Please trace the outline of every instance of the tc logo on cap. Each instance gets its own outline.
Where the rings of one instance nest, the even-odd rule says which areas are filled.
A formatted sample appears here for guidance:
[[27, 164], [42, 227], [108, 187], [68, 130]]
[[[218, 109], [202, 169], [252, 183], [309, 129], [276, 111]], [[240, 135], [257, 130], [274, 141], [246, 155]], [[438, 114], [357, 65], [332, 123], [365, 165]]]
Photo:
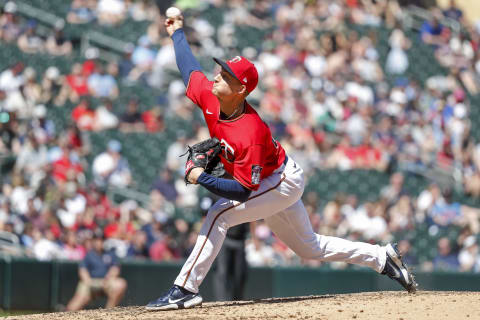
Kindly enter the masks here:
[[236, 56], [230, 60], [229, 61], [230, 63], [234, 63], [239, 62], [242, 58], [240, 56]]

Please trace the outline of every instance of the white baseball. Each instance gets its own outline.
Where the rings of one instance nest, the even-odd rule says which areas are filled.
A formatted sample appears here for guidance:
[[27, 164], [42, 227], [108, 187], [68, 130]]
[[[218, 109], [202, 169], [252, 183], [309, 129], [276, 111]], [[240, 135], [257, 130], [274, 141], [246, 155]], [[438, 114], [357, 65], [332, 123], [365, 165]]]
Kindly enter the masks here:
[[181, 15], [181, 10], [175, 7], [171, 7], [166, 10], [166, 16], [169, 18], [174, 18]]

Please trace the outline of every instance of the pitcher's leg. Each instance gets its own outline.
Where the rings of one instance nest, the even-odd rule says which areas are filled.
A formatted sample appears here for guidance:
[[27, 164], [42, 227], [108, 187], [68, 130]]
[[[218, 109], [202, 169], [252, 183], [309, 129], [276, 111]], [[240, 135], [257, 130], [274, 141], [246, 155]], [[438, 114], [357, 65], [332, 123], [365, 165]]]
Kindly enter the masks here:
[[174, 284], [184, 288], [194, 293], [198, 293], [200, 285], [206, 275], [222, 246], [228, 229], [224, 219], [219, 219], [221, 214], [230, 207], [230, 201], [221, 198], [209, 211], [198, 236], [194, 248], [182, 268], [174, 283]]
[[175, 282], [175, 284], [188, 290], [194, 293], [198, 293], [198, 288], [208, 272], [224, 241], [228, 228], [239, 224], [263, 219], [288, 207], [297, 200], [300, 196], [298, 192], [294, 195], [297, 198], [285, 196], [285, 189], [289, 186], [282, 188], [278, 188], [283, 181], [278, 177], [277, 181], [271, 179], [263, 182], [260, 190], [256, 191], [246, 202], [241, 203], [224, 199], [220, 199], [209, 211], [200, 232], [193, 250], [183, 267]]
[[335, 237], [325, 236], [314, 233], [307, 213], [301, 200], [281, 212], [264, 219], [273, 232], [297, 254], [303, 258], [318, 259], [322, 261], [340, 261], [369, 267], [380, 273], [384, 269], [386, 258], [386, 253], [385, 248], [378, 245], [373, 245], [362, 242], [355, 242]]

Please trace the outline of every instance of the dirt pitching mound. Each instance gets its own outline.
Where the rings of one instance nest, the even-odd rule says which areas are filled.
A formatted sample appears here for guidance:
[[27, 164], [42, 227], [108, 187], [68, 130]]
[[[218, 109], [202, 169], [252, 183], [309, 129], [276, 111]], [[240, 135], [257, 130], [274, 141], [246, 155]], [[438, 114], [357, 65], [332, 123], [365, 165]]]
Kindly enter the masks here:
[[376, 320], [380, 319], [401, 320], [413, 319], [417, 320], [430, 319], [435, 320], [446, 319], [450, 320], [469, 319], [480, 319], [480, 292], [445, 292], [421, 291], [416, 294], [408, 294], [404, 292], [377, 292], [299, 297], [263, 299], [251, 301], [231, 302], [208, 302], [194, 309], [156, 312], [146, 311], [143, 307], [121, 307], [108, 310], [102, 309], [73, 312], [64, 312], [10, 317], [6, 319], [66, 320], [135, 319], [326, 319], [369, 319]]

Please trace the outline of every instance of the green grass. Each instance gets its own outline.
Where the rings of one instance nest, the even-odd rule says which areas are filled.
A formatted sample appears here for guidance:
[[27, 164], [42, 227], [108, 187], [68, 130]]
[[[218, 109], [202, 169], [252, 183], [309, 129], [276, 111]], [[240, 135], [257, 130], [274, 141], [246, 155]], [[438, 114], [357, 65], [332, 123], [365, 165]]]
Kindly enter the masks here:
[[15, 316], [32, 314], [41, 313], [45, 313], [45, 311], [41, 311], [23, 310], [13, 310], [9, 311], [3, 310], [0, 309], [0, 317]]

